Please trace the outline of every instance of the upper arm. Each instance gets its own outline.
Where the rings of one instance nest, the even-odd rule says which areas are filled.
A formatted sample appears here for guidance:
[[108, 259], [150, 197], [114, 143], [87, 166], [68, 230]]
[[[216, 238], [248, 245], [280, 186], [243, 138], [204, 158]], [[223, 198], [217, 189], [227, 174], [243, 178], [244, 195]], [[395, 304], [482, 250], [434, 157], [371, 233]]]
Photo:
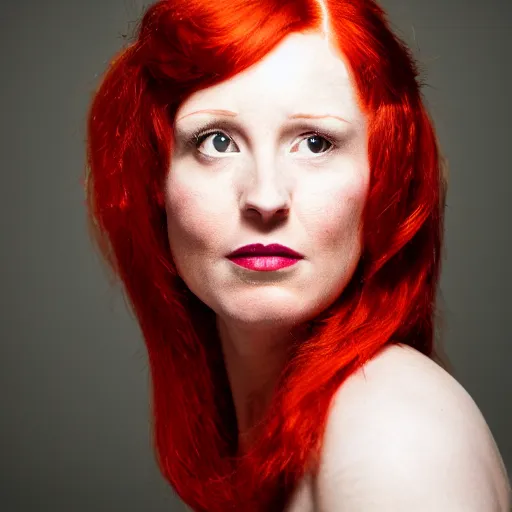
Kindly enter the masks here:
[[453, 403], [455, 395], [449, 394], [437, 401], [435, 393], [415, 396], [413, 401], [408, 395], [377, 393], [372, 396], [360, 396], [362, 404], [352, 416], [340, 406], [334, 409], [326, 433], [317, 484], [318, 488], [319, 512], [490, 512], [509, 512], [510, 494], [506, 492], [508, 480], [504, 466], [499, 467], [499, 453], [493, 453], [493, 439], [476, 405], [470, 401]]

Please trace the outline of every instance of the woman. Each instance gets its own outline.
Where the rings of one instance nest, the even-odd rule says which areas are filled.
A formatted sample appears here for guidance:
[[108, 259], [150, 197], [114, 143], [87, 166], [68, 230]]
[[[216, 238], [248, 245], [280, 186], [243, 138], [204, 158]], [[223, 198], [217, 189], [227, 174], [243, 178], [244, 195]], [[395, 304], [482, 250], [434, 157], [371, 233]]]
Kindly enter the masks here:
[[88, 123], [88, 203], [93, 233], [107, 261], [123, 282], [145, 338], [151, 367], [155, 449], [162, 473], [189, 507], [198, 511], [431, 511], [506, 511], [509, 504], [507, 474], [489, 429], [471, 398], [435, 360], [433, 319], [440, 263], [445, 185], [433, 126], [421, 100], [417, 70], [407, 49], [390, 31], [381, 9], [372, 0], [221, 2], [167, 0], [153, 4], [144, 15], [136, 41], [114, 59], [93, 99]]

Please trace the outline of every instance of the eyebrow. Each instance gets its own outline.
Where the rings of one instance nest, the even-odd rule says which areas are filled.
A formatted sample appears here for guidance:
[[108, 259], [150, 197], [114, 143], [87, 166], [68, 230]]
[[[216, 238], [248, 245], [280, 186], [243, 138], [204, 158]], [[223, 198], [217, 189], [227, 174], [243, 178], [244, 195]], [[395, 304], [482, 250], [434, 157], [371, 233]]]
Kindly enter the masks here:
[[[324, 114], [320, 115], [304, 113], [299, 113], [288, 116], [288, 119], [312, 119], [333, 118], [343, 122], [351, 124], [349, 121], [339, 116], [331, 114]], [[203, 113], [208, 113], [216, 115], [222, 115], [232, 117], [237, 117], [237, 113], [228, 110], [218, 109], [205, 109], [192, 112], [188, 114], [177, 119], [176, 122], [180, 120], [190, 116], [194, 114]]]

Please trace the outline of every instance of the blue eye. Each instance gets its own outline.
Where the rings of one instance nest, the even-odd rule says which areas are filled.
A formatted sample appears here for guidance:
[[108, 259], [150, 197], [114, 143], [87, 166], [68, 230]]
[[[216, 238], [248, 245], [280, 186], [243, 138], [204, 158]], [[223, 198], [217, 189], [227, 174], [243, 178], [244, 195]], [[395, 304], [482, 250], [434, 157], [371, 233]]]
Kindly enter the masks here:
[[195, 147], [197, 150], [207, 138], [212, 135], [216, 135], [212, 139], [213, 147], [214, 145], [215, 150], [222, 153], [228, 148], [232, 140], [222, 132], [218, 131], [210, 131], [210, 132], [194, 135]]
[[314, 154], [322, 153], [321, 149], [325, 146], [325, 142], [328, 146], [327, 151], [323, 151], [326, 152], [334, 145], [329, 140], [317, 134], [311, 134], [300, 142], [306, 141], [308, 142], [307, 146]]
[[[231, 144], [238, 150], [237, 146], [231, 138], [223, 132], [217, 129], [211, 129], [208, 131], [202, 130], [194, 133], [186, 145], [191, 147], [208, 158], [215, 158], [198, 150], [206, 139], [212, 135], [216, 136], [211, 139], [213, 145], [213, 149], [218, 153], [230, 153], [238, 151], [227, 151]], [[315, 154], [323, 154], [328, 152], [333, 148], [338, 147], [328, 138], [316, 132], [312, 132], [301, 135], [302, 138], [299, 142], [299, 147], [302, 142], [306, 141], [309, 152]], [[297, 147], [297, 143], [293, 147]], [[298, 150], [292, 152], [296, 153]]]

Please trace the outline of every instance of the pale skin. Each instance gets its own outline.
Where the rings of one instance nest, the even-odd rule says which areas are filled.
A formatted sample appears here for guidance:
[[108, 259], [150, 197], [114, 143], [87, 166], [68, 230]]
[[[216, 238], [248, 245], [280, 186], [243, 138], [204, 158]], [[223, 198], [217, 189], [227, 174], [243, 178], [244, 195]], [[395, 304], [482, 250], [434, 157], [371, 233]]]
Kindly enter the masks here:
[[414, 349], [404, 345], [391, 345], [384, 350], [353, 375], [338, 389], [331, 408], [323, 445], [318, 474], [306, 477], [298, 488], [285, 512], [511, 512], [511, 489], [506, 469], [493, 436], [474, 400], [456, 380], [433, 361]]
[[[367, 148], [366, 118], [358, 108], [344, 62], [330, 51], [326, 52], [324, 39], [317, 35], [293, 34], [261, 62], [232, 79], [194, 94], [181, 105], [175, 120], [176, 149], [173, 153], [167, 187], [167, 204], [170, 245], [178, 270], [190, 289], [216, 313], [241, 436], [260, 418], [283, 362], [284, 350], [294, 326], [317, 315], [337, 298], [350, 279], [360, 257], [361, 215], [368, 189], [369, 171]], [[230, 252], [249, 243], [280, 243], [301, 253], [306, 257], [290, 270], [265, 273], [243, 270], [224, 257]], [[212, 120], [231, 123], [218, 131], [230, 139], [221, 152], [214, 145], [215, 135], [206, 138], [198, 150], [186, 149], [185, 142], [193, 132]], [[308, 137], [315, 132], [328, 132], [337, 146], [336, 152], [326, 139], [316, 140], [321, 152], [315, 153], [308, 145]]]
[[[264, 413], [285, 360], [285, 348], [296, 325], [313, 318], [336, 299], [351, 279], [361, 253], [361, 219], [370, 177], [367, 152], [367, 119], [360, 109], [344, 58], [319, 34], [292, 34], [256, 65], [229, 80], [193, 94], [182, 103], [175, 117], [175, 140], [166, 187], [169, 243], [178, 271], [192, 292], [214, 311], [237, 416], [242, 451], [248, 433]], [[459, 385], [429, 359], [410, 348], [406, 357], [395, 346], [367, 365], [372, 378], [367, 382], [361, 373], [355, 374], [338, 392], [331, 411], [323, 450], [321, 470], [315, 479], [316, 512], [355, 511], [457, 511], [508, 512], [505, 468], [483, 420]], [[279, 243], [302, 253], [306, 258], [288, 269], [265, 273], [240, 269], [224, 256], [249, 243]], [[424, 472], [428, 473], [433, 485], [446, 486], [445, 500], [429, 501], [419, 492]], [[438, 466], [447, 458], [448, 447], [464, 439], [449, 460], [461, 461], [455, 470], [441, 476]], [[214, 120], [217, 127], [196, 147], [186, 144], [192, 134]], [[401, 433], [408, 423], [417, 436], [395, 435], [394, 449], [390, 451], [388, 438], [375, 435], [382, 430]], [[468, 487], [480, 497], [480, 508], [454, 507], [456, 502], [467, 504]], [[290, 512], [312, 510], [306, 498], [298, 497]], [[401, 472], [390, 471], [388, 462], [402, 456]], [[429, 457], [405, 457], [423, 444]], [[404, 489], [400, 481], [410, 474], [416, 474]], [[429, 426], [437, 435], [424, 435]]]

